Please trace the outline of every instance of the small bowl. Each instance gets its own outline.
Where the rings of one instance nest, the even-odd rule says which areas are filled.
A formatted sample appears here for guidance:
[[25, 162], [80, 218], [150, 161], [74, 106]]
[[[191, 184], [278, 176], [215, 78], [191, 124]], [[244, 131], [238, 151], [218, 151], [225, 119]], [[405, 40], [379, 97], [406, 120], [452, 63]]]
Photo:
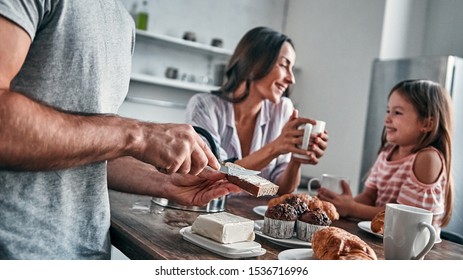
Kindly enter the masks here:
[[178, 69], [173, 67], [167, 67], [165, 73], [165, 77], [171, 79], [177, 79], [178, 77]]
[[218, 38], [213, 38], [211, 42], [211, 45], [215, 47], [223, 47], [223, 40]]
[[188, 206], [182, 205], [164, 198], [153, 197], [152, 202], [160, 206], [176, 209], [183, 210], [198, 212], [212, 213], [224, 211], [226, 203], [227, 197], [223, 196], [218, 198], [214, 199], [204, 206]]
[[190, 31], [186, 31], [183, 36], [183, 39], [186, 40], [195, 42], [196, 40], [196, 35], [195, 33]]

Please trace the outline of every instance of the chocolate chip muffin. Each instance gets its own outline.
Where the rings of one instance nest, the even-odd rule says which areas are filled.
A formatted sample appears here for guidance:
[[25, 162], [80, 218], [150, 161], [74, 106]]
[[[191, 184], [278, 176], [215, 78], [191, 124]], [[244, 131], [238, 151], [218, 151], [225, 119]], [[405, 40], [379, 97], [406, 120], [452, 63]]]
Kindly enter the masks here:
[[317, 231], [327, 227], [331, 225], [332, 221], [330, 219], [327, 215], [325, 211], [319, 208], [315, 208], [317, 209], [307, 211], [301, 215], [297, 221], [296, 226], [296, 232], [297, 238], [304, 241], [311, 242], [313, 233]]
[[300, 198], [296, 196], [292, 196], [285, 200], [285, 203], [290, 205], [294, 207], [298, 216], [299, 217], [308, 210], [308, 205]]
[[272, 237], [277, 238], [292, 238], [294, 231], [295, 224], [298, 217], [296, 209], [291, 205], [286, 203], [282, 203], [268, 208], [265, 214], [264, 220], [264, 224], [262, 230], [263, 233]]

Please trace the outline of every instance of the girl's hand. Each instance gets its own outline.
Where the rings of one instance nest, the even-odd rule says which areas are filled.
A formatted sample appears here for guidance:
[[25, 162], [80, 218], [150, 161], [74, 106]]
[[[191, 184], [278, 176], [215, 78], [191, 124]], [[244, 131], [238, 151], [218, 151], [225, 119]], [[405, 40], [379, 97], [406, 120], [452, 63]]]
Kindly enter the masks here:
[[322, 187], [318, 191], [318, 197], [322, 200], [328, 201], [334, 204], [337, 210], [341, 217], [348, 216], [355, 205], [355, 202], [351, 192], [350, 187], [346, 181], [342, 180], [341, 185], [343, 191], [342, 194], [338, 194], [327, 189]]

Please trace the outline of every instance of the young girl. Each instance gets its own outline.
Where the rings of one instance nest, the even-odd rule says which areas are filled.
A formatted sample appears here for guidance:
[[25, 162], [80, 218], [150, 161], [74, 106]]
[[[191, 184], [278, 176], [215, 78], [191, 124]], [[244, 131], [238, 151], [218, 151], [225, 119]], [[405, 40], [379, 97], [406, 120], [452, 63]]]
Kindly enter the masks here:
[[451, 169], [451, 143], [452, 111], [450, 97], [443, 87], [431, 81], [423, 80], [405, 80], [393, 87], [388, 97], [388, 105], [384, 123], [382, 142], [378, 157], [370, 172], [365, 184], [364, 191], [354, 198], [347, 184], [343, 181], [343, 194], [338, 195], [324, 188], [320, 189], [318, 195], [321, 199], [333, 202], [341, 216], [348, 216], [363, 219], [370, 220], [379, 212], [385, 209], [386, 203], [394, 203], [405, 204], [431, 210], [434, 214], [433, 224], [440, 234], [440, 227], [447, 225], [452, 214], [453, 198], [453, 190], [450, 173]]

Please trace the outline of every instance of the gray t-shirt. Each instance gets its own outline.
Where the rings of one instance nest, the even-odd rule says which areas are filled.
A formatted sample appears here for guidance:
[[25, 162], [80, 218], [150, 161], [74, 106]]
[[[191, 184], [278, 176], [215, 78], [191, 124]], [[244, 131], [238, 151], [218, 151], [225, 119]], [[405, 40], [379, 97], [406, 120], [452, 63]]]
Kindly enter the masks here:
[[[11, 89], [59, 109], [87, 113], [116, 113], [127, 93], [130, 79], [131, 63], [135, 37], [133, 20], [121, 3], [116, 0], [0, 0], [0, 14], [23, 28], [33, 40], [24, 65], [11, 84]], [[110, 255], [110, 245], [109, 234], [110, 218], [105, 161], [92, 164], [63, 170], [46, 172], [27, 172], [0, 170], [0, 259], [107, 259]]]

